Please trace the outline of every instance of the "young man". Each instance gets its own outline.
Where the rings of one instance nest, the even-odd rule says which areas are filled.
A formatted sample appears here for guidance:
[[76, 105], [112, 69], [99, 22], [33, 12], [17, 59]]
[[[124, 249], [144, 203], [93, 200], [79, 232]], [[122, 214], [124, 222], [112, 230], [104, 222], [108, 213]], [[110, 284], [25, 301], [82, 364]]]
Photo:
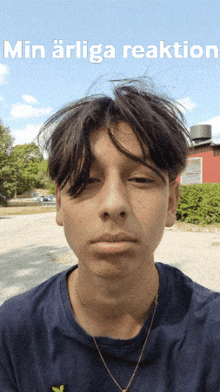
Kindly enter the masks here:
[[49, 172], [56, 185], [57, 211], [57, 224], [63, 226], [68, 243], [78, 258], [78, 265], [50, 279], [32, 290], [7, 301], [1, 309], [0, 392], [49, 392], [53, 391], [78, 392], [129, 392], [177, 392], [215, 392], [220, 391], [220, 294], [212, 292], [195, 283], [175, 268], [160, 263], [154, 264], [154, 252], [161, 240], [165, 227], [173, 226], [179, 197], [179, 185], [176, 180], [177, 176], [185, 167], [187, 154], [187, 130], [179, 117], [180, 113], [171, 102], [130, 85], [116, 87], [114, 100], [108, 97], [88, 97], [65, 108], [48, 120], [42, 132], [54, 128], [47, 144], [50, 153]]

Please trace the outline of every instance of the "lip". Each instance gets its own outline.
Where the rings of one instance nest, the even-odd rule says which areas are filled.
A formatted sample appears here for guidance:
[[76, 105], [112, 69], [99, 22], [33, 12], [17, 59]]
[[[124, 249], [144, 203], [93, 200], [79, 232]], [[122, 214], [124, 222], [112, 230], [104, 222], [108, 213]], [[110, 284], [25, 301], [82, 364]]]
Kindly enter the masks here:
[[96, 244], [94, 243], [105, 242], [115, 243], [120, 242], [137, 242], [137, 239], [132, 235], [128, 233], [123, 232], [119, 232], [117, 233], [104, 233], [94, 238], [91, 242], [91, 243]]
[[134, 236], [127, 233], [121, 232], [113, 234], [111, 233], [105, 233], [98, 236], [94, 239], [91, 242], [92, 245], [94, 250], [99, 253], [107, 255], [120, 254], [130, 251], [136, 246], [137, 240]]

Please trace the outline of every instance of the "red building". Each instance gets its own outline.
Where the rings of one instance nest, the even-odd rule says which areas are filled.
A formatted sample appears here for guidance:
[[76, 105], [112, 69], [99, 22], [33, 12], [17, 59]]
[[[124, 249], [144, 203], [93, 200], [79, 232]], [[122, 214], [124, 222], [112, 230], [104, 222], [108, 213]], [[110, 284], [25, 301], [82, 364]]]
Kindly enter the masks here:
[[182, 174], [178, 179], [181, 184], [188, 184], [211, 183], [220, 183], [220, 144], [216, 144], [212, 141], [211, 136], [211, 125], [197, 125], [190, 128], [191, 137], [193, 141], [193, 146], [190, 147], [188, 163], [186, 168]]

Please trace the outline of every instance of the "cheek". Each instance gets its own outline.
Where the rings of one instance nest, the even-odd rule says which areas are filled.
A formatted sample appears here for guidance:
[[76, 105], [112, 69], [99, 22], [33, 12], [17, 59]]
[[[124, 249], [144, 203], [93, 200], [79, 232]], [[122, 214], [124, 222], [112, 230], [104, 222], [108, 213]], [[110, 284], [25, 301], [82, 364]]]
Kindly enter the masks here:
[[140, 197], [133, 206], [133, 210], [136, 217], [139, 222], [144, 229], [148, 228], [156, 231], [165, 226], [167, 212], [168, 204], [168, 200], [167, 193], [164, 192], [160, 193], [156, 192], [152, 192], [152, 193], [145, 196]]
[[86, 233], [86, 220], [82, 210], [79, 214], [76, 208], [69, 208], [66, 205], [64, 209], [63, 207], [63, 223], [66, 240], [73, 251], [76, 251], [76, 249], [81, 247], [81, 244]]

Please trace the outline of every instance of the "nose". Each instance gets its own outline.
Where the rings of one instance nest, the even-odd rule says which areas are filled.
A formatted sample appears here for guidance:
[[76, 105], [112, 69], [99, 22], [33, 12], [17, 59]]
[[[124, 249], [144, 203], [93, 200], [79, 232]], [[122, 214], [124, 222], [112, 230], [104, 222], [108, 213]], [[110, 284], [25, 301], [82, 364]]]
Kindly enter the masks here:
[[99, 215], [103, 220], [110, 219], [116, 220], [119, 219], [125, 219], [129, 215], [130, 209], [129, 198], [127, 193], [125, 184], [120, 180], [108, 180], [103, 187], [102, 191], [100, 196], [101, 198], [99, 206]]

